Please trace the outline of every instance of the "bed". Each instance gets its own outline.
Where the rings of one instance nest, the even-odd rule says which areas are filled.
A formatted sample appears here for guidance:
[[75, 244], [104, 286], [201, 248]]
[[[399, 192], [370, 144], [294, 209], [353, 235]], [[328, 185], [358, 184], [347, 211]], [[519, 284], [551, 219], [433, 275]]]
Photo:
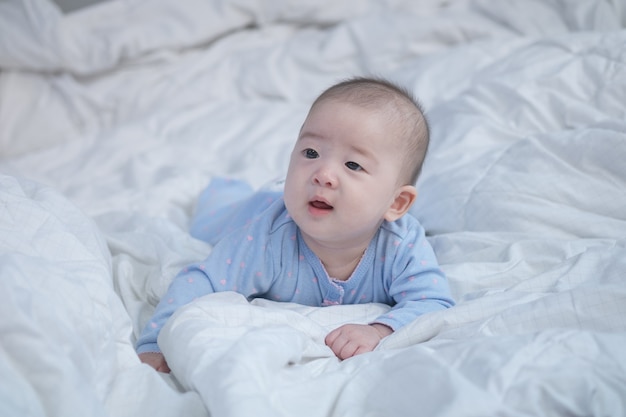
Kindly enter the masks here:
[[[626, 4], [621, 0], [361, 0], [231, 0], [112, 0], [65, 12], [48, 0], [6, 0], [0, 3], [0, 410], [1, 416], [600, 416], [626, 416]], [[377, 304], [315, 308], [263, 300], [248, 301], [234, 293], [224, 292], [200, 298], [170, 319], [159, 341], [174, 372], [162, 375], [139, 361], [132, 346], [173, 276], [185, 265], [209, 255], [211, 246], [188, 235], [199, 194], [214, 177], [231, 177], [258, 189], [285, 175], [290, 149], [312, 100], [330, 84], [357, 75], [382, 76], [405, 86], [421, 100], [430, 122], [432, 139], [412, 213], [420, 220], [450, 282], [457, 306], [424, 316], [384, 340], [375, 351], [340, 362], [322, 342], [327, 331], [347, 322], [366, 322], [388, 307]]]

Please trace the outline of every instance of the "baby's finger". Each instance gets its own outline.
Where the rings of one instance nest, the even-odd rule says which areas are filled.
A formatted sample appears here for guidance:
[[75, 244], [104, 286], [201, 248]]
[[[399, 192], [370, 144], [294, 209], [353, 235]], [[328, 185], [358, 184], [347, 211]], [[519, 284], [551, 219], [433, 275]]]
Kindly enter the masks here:
[[325, 342], [327, 346], [331, 347], [336, 340], [339, 337], [340, 333], [339, 329], [335, 329], [327, 334], [325, 338]]
[[344, 360], [353, 356], [355, 356], [356, 352], [361, 348], [358, 344], [351, 342], [349, 342], [345, 344], [337, 355], [340, 359]]
[[158, 366], [156, 369], [159, 372], [166, 373], [170, 373], [171, 371], [166, 361], [164, 359]]
[[329, 346], [335, 355], [341, 359], [343, 359], [342, 352], [349, 343], [350, 339], [346, 337], [341, 332], [337, 332], [326, 345]]

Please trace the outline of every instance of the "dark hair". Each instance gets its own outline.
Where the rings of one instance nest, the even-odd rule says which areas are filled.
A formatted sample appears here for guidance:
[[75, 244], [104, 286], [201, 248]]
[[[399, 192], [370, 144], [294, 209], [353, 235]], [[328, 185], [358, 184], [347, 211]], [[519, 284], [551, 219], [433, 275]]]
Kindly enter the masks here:
[[429, 143], [429, 127], [421, 105], [413, 95], [406, 89], [383, 78], [354, 77], [343, 81], [330, 87], [320, 94], [311, 106], [311, 110], [321, 102], [331, 99], [344, 100], [355, 105], [387, 111], [391, 120], [398, 124], [400, 133], [398, 142], [401, 146], [399, 151], [403, 153], [402, 160], [403, 184], [414, 185], [421, 171]]

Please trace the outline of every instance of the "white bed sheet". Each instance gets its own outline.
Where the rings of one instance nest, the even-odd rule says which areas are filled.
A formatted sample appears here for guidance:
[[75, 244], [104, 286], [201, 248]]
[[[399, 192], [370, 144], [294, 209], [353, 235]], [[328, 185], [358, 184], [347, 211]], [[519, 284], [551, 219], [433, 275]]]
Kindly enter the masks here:
[[[9, 0], [0, 3], [0, 283], [5, 302], [0, 303], [0, 415], [221, 416], [276, 415], [347, 416], [626, 415], [626, 125], [626, 4], [622, 1], [400, 1], [299, 1], [110, 1], [65, 15], [49, 0]], [[452, 309], [423, 317], [386, 339], [376, 351], [340, 363], [322, 343], [325, 332], [345, 322], [368, 321], [383, 305], [313, 308], [257, 300], [250, 304], [231, 292], [208, 296], [180, 311], [166, 326], [160, 341], [176, 376], [161, 376], [138, 361], [131, 344], [174, 274], [186, 263], [205, 257], [211, 247], [188, 236], [187, 229], [197, 196], [212, 176], [235, 176], [257, 187], [285, 173], [288, 153], [312, 99], [325, 87], [350, 75], [381, 74], [406, 85], [422, 100], [432, 125], [432, 144], [418, 187], [420, 195], [413, 211], [425, 227], [459, 303]]]

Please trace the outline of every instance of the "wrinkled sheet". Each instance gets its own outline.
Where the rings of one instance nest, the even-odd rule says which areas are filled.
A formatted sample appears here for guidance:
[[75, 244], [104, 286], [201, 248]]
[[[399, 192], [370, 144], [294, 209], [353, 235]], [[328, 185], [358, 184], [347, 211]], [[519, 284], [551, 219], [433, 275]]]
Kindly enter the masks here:
[[[438, 0], [328, 1], [113, 0], [65, 14], [47, 0], [0, 1], [0, 288], [5, 300], [0, 305], [0, 415], [189, 416], [366, 416], [413, 415], [446, 416], [626, 415], [626, 70], [626, 5], [621, 1]], [[178, 269], [209, 254], [210, 246], [189, 236], [188, 229], [198, 195], [214, 176], [233, 176], [258, 188], [287, 172], [287, 156], [312, 99], [327, 86], [350, 75], [384, 75], [410, 88], [425, 106], [432, 131], [431, 147], [418, 185], [419, 197], [412, 211], [424, 225], [457, 300], [457, 307], [422, 317], [383, 341], [376, 351], [340, 362], [322, 342], [326, 332], [346, 322], [366, 322], [386, 307], [378, 305], [315, 308], [260, 300], [249, 303], [233, 292], [206, 296], [180, 310], [168, 323], [159, 340], [174, 372], [167, 377], [138, 362], [133, 342]]]

